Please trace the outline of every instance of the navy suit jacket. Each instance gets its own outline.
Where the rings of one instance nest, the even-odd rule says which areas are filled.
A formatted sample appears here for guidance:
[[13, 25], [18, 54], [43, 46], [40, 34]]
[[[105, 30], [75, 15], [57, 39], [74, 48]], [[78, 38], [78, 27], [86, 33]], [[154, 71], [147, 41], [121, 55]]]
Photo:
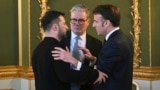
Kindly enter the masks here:
[[98, 72], [99, 71], [88, 68], [82, 65], [82, 70], [78, 71], [70, 69], [70, 64], [64, 62], [59, 60], [58, 61], [53, 59], [51, 51], [54, 50], [54, 47], [60, 47], [62, 46], [56, 39], [48, 37], [45, 37], [43, 41], [37, 46], [33, 53], [32, 58], [32, 66], [35, 78], [35, 84], [36, 90], [70, 90], [70, 83], [73, 82], [83, 82], [81, 81], [87, 82], [91, 82], [95, 81], [98, 77]]
[[105, 81], [107, 82], [99, 85], [94, 85], [94, 90], [132, 90], [132, 83], [133, 61], [133, 47], [132, 42], [126, 35], [125, 36], [121, 30], [116, 30], [118, 31], [113, 32], [109, 38], [104, 44], [98, 58], [97, 67], [97, 68], [103, 72], [104, 72], [110, 77]]

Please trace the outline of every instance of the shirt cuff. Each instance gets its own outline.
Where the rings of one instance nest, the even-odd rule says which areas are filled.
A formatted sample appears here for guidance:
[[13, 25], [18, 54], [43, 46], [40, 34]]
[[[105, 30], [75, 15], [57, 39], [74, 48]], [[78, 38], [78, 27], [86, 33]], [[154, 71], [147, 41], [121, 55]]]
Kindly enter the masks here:
[[82, 62], [78, 61], [77, 67], [73, 69], [76, 70], [80, 70], [82, 66]]
[[89, 64], [90, 67], [94, 66], [97, 60], [96, 56], [95, 58], [94, 56], [94, 60], [90, 61]]

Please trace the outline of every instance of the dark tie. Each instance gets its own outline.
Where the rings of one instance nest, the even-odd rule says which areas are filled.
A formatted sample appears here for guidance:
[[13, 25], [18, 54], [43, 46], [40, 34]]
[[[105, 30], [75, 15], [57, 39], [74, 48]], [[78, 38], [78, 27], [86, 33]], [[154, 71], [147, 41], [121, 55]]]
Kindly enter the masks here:
[[[78, 35], [75, 39], [75, 41], [72, 53], [73, 57], [74, 57], [78, 60], [80, 60], [80, 56], [79, 51], [77, 47], [78, 45], [78, 41], [80, 38]], [[71, 90], [79, 90], [80, 86], [78, 83], [71, 83]]]
[[106, 39], [104, 39], [103, 44], [103, 46], [106, 42]]

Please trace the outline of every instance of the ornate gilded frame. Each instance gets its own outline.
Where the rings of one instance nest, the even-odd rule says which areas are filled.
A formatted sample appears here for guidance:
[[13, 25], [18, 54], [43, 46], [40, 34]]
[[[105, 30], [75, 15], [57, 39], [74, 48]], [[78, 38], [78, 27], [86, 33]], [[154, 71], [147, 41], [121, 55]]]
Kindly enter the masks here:
[[141, 24], [141, 21], [139, 11], [139, 0], [132, 0], [132, 4], [133, 3], [131, 7], [132, 10], [131, 13], [133, 20], [133, 30], [134, 31], [130, 32], [133, 38], [133, 45], [134, 49], [133, 64], [134, 69], [135, 68], [139, 68], [140, 66], [141, 61], [140, 54], [141, 54], [140, 43], [139, 45], [140, 40], [141, 26], [140, 28]]
[[[134, 53], [133, 60], [133, 67], [135, 68], [139, 68], [140, 66], [141, 60], [140, 56], [141, 52], [139, 41], [140, 41], [140, 35], [141, 31], [140, 33], [141, 27], [140, 28], [141, 24], [141, 21], [139, 11], [139, 0], [132, 0], [132, 4], [131, 9], [132, 9], [131, 13], [133, 20], [133, 31], [130, 32], [131, 36], [132, 34], [133, 40]], [[41, 8], [41, 13], [40, 18], [43, 16], [46, 11], [50, 9], [50, 7], [48, 5], [48, 0], [38, 0]], [[40, 28], [40, 36], [38, 37], [41, 41], [42, 40], [44, 35], [43, 36], [43, 31], [41, 27]], [[41, 25], [41, 23], [38, 24]]]
[[[139, 44], [140, 30], [141, 30], [140, 26], [141, 24], [139, 10], [139, 0], [132, 0], [133, 3], [131, 7], [132, 10], [131, 13], [133, 20], [133, 32], [132, 30], [131, 35], [133, 36], [134, 44], [133, 42], [134, 50], [134, 60], [133, 65], [134, 63], [134, 68], [137, 68], [139, 69], [134, 69], [133, 76], [135, 79], [152, 80], [159, 80], [160, 78], [160, 68], [158, 67], [145, 67], [141, 66], [141, 68], [139, 68], [137, 67], [140, 67], [141, 58], [140, 57], [141, 52]], [[4, 66], [0, 67], [0, 79], [11, 78], [20, 77], [25, 78], [31, 80], [35, 79], [34, 78], [32, 68], [31, 66], [23, 66], [22, 63], [22, 7], [22, 2], [21, 1], [23, 0], [18, 0], [19, 6], [18, 10], [19, 24], [18, 23], [19, 27], [19, 66]], [[41, 14], [40, 19], [49, 8], [48, 4], [47, 6], [48, 0], [39, 0], [40, 5], [41, 9]], [[150, 0], [149, 1], [149, 15], [150, 16], [151, 16], [150, 7]], [[149, 31], [151, 31], [151, 23], [149, 23]], [[151, 20], [151, 19], [149, 16], [149, 20], [150, 22]], [[28, 1], [29, 4], [30, 2], [30, 0], [26, 0]], [[30, 6], [28, 6], [28, 9], [30, 9]], [[27, 22], [30, 24], [30, 20]], [[31, 14], [29, 13], [27, 14], [29, 14], [28, 16]], [[30, 25], [29, 27], [30, 30]], [[28, 12], [30, 12], [29, 10]]]
[[[48, 0], [38, 0], [39, 4], [40, 4], [41, 12], [39, 19], [41, 19], [45, 13], [46, 12], [50, 9], [49, 5], [48, 4]], [[36, 37], [41, 40], [45, 37], [44, 36], [43, 28], [41, 28], [41, 23], [39, 21], [40, 30], [39, 34], [40, 32], [40, 36], [38, 36]]]

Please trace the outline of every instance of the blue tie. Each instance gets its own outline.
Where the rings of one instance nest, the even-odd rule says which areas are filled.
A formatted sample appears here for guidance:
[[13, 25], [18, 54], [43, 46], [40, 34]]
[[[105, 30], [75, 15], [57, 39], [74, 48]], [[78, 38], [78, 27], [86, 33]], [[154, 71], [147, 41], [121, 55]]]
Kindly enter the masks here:
[[[74, 57], [78, 60], [80, 60], [80, 56], [79, 51], [77, 45], [78, 47], [78, 41], [80, 38], [78, 35], [76, 38], [75, 36], [75, 41], [72, 53], [73, 57]], [[71, 83], [71, 90], [79, 90], [80, 89], [80, 85], [77, 83]]]
[[77, 45], [78, 47], [78, 41], [80, 38], [78, 35], [75, 39], [75, 41], [72, 53], [73, 57], [75, 57], [77, 60], [81, 60], [80, 59], [79, 51]]

